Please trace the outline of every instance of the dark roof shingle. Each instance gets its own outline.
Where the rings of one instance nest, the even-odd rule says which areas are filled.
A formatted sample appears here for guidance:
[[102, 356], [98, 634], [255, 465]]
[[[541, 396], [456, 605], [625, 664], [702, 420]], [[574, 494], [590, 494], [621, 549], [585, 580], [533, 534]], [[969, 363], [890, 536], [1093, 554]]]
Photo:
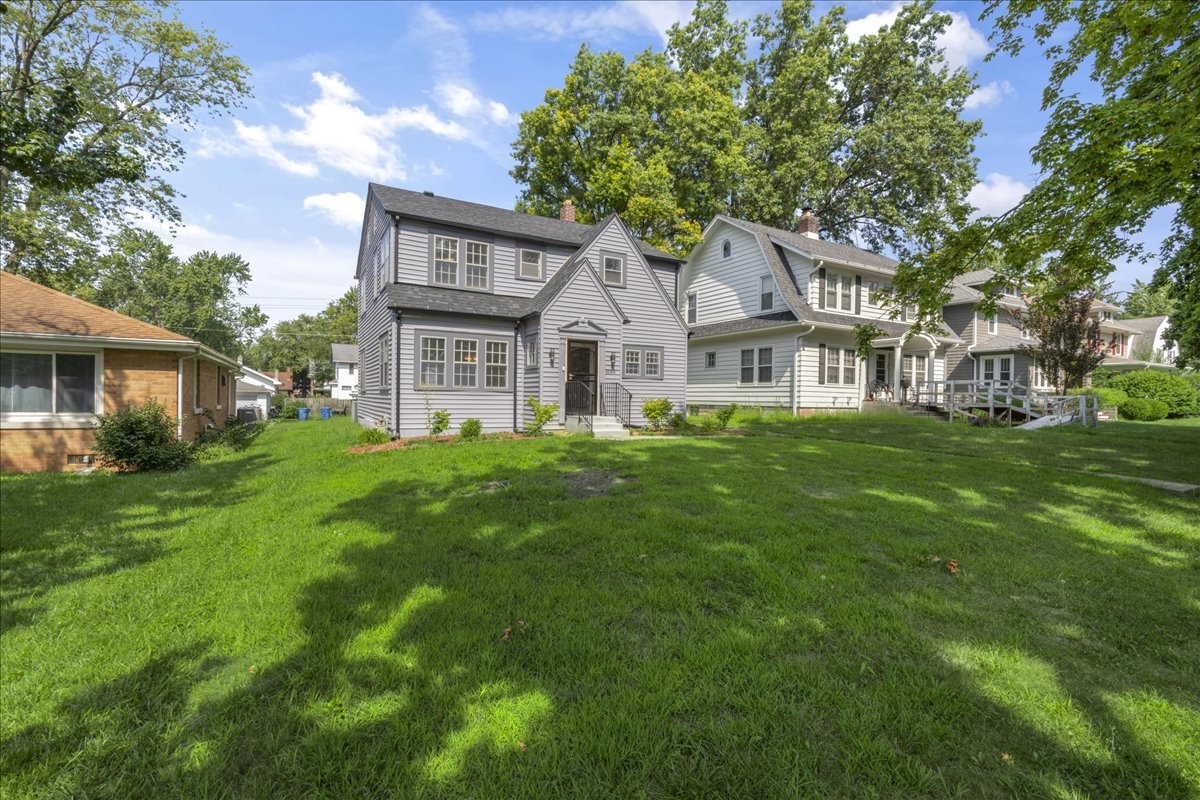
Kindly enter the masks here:
[[[518, 212], [491, 206], [371, 183], [369, 188], [379, 199], [386, 211], [400, 216], [457, 226], [471, 228], [528, 239], [558, 243], [578, 247], [591, 235], [594, 226]], [[677, 262], [681, 259], [639, 240], [639, 247], [644, 256]]]

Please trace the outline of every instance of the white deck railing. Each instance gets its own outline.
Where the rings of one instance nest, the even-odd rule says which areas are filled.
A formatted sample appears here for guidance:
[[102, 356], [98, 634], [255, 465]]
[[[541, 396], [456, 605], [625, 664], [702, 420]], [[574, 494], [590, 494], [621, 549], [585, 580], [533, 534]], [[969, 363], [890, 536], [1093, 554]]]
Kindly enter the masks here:
[[987, 410], [989, 417], [1007, 416], [1010, 422], [1015, 410], [1030, 419], [1053, 415], [1058, 416], [1072, 416], [1086, 426], [1094, 426], [1098, 420], [1099, 398], [1092, 395], [1063, 395], [1032, 389], [1014, 381], [921, 381], [915, 388], [914, 405], [946, 410], [952, 420], [956, 414]]

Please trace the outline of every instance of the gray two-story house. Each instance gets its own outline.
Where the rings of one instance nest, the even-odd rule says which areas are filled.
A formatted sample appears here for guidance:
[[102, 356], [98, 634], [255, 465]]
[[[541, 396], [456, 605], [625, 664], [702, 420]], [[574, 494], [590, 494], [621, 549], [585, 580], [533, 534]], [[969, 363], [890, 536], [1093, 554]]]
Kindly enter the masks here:
[[[807, 211], [797, 222], [798, 231], [781, 230], [719, 214], [706, 228], [702, 242], [690, 253], [681, 278], [681, 308], [693, 334], [689, 344], [688, 403], [699, 410], [734, 403], [801, 413], [857, 408], [877, 391], [945, 378], [947, 351], [960, 340], [952, 334], [906, 336], [911, 326], [904, 318], [892, 320], [887, 298], [898, 262], [882, 255], [848, 245], [820, 239], [817, 218]], [[854, 327], [869, 323], [882, 331], [865, 363], [857, 357]]]
[[687, 327], [676, 307], [680, 260], [633, 237], [616, 214], [594, 225], [576, 224], [570, 200], [555, 219], [374, 184], [369, 185], [358, 260], [360, 384], [355, 416], [362, 425], [379, 426], [399, 436], [425, 435], [431, 410], [448, 410], [453, 432], [466, 418], [478, 418], [489, 432], [522, 430], [530, 420], [528, 398], [560, 405], [551, 427], [590, 426], [596, 417], [608, 417], [626, 426], [642, 425], [641, 403], [650, 398], [667, 398], [681, 411], [686, 401]]

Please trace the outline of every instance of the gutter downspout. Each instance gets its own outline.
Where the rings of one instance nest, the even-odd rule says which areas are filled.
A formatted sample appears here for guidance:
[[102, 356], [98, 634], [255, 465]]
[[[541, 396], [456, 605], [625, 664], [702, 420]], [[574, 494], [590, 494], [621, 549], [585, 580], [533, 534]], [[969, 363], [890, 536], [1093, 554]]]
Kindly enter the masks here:
[[396, 436], [401, 436], [400, 414], [401, 408], [399, 386], [399, 370], [398, 355], [400, 351], [400, 341], [402, 322], [402, 311], [396, 310], [395, 315], [392, 340], [389, 350], [388, 356], [391, 362], [389, 366], [390, 380], [389, 391], [392, 392], [394, 412], [393, 423], [393, 431]]
[[[519, 330], [522, 321], [518, 320], [514, 323], [513, 346], [513, 350], [510, 369], [513, 383], [513, 432], [518, 433], [518, 397], [517, 374]], [[522, 378], [523, 376], [523, 361], [522, 363]]]
[[808, 330], [796, 335], [795, 348], [792, 369], [792, 411], [793, 417], [797, 416], [800, 400], [800, 393], [799, 370], [804, 337], [812, 333], [815, 329], [815, 324], [809, 324]]
[[178, 360], [177, 371], [177, 438], [182, 441], [183, 435], [183, 407], [182, 403], [183, 397], [183, 363], [187, 356], [180, 356]]

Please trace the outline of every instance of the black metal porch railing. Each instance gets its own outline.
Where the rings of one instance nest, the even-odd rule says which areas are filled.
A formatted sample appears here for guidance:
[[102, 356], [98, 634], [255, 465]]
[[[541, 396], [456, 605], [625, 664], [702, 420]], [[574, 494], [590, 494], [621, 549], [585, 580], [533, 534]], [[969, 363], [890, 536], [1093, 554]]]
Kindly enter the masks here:
[[632, 426], [632, 397], [631, 392], [618, 382], [604, 382], [601, 387], [601, 416], [608, 416], [615, 417], [625, 426]]
[[587, 382], [579, 381], [567, 381], [565, 394], [566, 412], [567, 416], [578, 416], [590, 430], [595, 407], [595, 395], [593, 390]]

